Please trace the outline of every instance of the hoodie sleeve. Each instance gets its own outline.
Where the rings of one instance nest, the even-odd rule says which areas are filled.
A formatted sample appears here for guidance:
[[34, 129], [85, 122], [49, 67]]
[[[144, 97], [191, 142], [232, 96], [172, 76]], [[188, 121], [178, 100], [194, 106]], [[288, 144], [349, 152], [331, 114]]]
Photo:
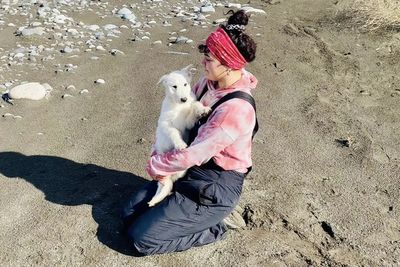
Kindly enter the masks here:
[[235, 142], [238, 137], [252, 131], [253, 127], [248, 127], [255, 124], [255, 113], [253, 107], [248, 103], [240, 99], [233, 99], [222, 104], [217, 108], [204, 125], [200, 127], [198, 135], [191, 145], [187, 149], [175, 150], [161, 154], [156, 154], [151, 157], [147, 164], [146, 170], [151, 177], [166, 176], [171, 175], [177, 172], [185, 170], [195, 165], [199, 166], [211, 159], [214, 156]]

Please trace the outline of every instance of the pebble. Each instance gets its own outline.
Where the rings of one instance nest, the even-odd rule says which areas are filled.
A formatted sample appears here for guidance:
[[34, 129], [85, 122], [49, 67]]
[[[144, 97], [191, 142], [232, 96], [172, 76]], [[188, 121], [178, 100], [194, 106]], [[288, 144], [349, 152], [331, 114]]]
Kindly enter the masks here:
[[85, 94], [90, 92], [86, 89], [84, 89], [80, 91], [80, 94]]
[[113, 30], [118, 28], [119, 27], [113, 24], [107, 24], [103, 26], [103, 29], [107, 31]]
[[208, 3], [207, 4], [201, 7], [200, 8], [200, 12], [203, 13], [210, 13], [215, 12], [215, 8], [211, 5], [213, 4]]
[[97, 47], [96, 45], [96, 50], [102, 51], [106, 51], [106, 50], [103, 46], [99, 45]]
[[10, 113], [6, 113], [1, 116], [5, 118], [10, 117], [14, 117], [14, 115]]
[[20, 35], [26, 36], [37, 35], [41, 35], [45, 33], [44, 28], [42, 27], [37, 27], [33, 28], [24, 28], [20, 30]]
[[102, 79], [98, 79], [94, 82], [97, 84], [105, 84], [105, 81]]
[[96, 31], [100, 29], [101, 28], [97, 25], [87, 25], [89, 26], [85, 26], [85, 28], [91, 31]]
[[220, 24], [225, 22], [226, 21], [228, 20], [225, 18], [220, 18], [222, 19], [218, 19], [214, 21], [213, 20], [213, 24]]
[[115, 55], [120, 54], [124, 55], [125, 53], [117, 49], [113, 49], [110, 51], [111, 55], [117, 56]]
[[247, 6], [245, 7], [240, 8], [245, 11], [247, 13], [259, 13], [263, 14], [267, 13], [265, 11], [261, 9], [257, 9], [252, 7]]
[[229, 3], [225, 5], [225, 7], [230, 8], [234, 8], [241, 9], [241, 4], [235, 3]]
[[65, 99], [69, 97], [74, 97], [72, 95], [68, 94], [64, 94], [60, 97], [63, 99]]
[[67, 46], [65, 47], [60, 51], [63, 53], [72, 53], [73, 51], [73, 49], [71, 47]]
[[74, 36], [78, 35], [80, 33], [75, 29], [69, 29], [66, 31]]
[[153, 42], [154, 45], [161, 44], [162, 44], [162, 41], [160, 40], [156, 40], [158, 41]]

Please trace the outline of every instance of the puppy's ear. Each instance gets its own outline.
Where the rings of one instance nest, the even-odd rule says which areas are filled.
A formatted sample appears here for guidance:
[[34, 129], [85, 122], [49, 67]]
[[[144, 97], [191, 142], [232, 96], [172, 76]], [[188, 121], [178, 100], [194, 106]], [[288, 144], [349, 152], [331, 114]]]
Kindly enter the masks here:
[[168, 75], [163, 75], [157, 83], [157, 85], [163, 82], [167, 76]]
[[193, 64], [191, 64], [182, 69], [181, 70], [184, 74], [186, 78], [189, 82], [190, 83], [192, 79], [193, 73]]

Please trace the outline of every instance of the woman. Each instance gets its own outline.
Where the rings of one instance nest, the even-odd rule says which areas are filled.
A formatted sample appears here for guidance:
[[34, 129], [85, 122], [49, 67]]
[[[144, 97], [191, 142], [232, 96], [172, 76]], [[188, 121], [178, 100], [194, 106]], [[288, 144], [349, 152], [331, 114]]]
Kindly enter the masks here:
[[[253, 61], [255, 57], [256, 45], [252, 39], [243, 32], [248, 22], [248, 17], [243, 10], [231, 15], [226, 26], [221, 26], [207, 38], [206, 45], [199, 45], [199, 51], [204, 54], [203, 64], [205, 71], [204, 76], [193, 88], [196, 95], [204, 105], [213, 106], [213, 110], [209, 117], [201, 122], [191, 133], [194, 139], [186, 149], [176, 150], [162, 154], [152, 154], [146, 169], [149, 175], [155, 179], [132, 197], [124, 207], [122, 216], [130, 239], [135, 249], [142, 255], [157, 254], [176, 251], [182, 251], [194, 246], [199, 246], [211, 243], [221, 239], [226, 235], [227, 227], [223, 221], [233, 210], [239, 200], [244, 179], [251, 167], [251, 147], [253, 132], [256, 122], [255, 108], [248, 100], [234, 96], [215, 107], [216, 103], [224, 97], [233, 92], [240, 92], [252, 100], [249, 93], [257, 85], [257, 79], [244, 69], [247, 62]], [[173, 193], [156, 206], [149, 209], [147, 203], [157, 190], [157, 181], [164, 177], [189, 168], [186, 176], [175, 182]]]

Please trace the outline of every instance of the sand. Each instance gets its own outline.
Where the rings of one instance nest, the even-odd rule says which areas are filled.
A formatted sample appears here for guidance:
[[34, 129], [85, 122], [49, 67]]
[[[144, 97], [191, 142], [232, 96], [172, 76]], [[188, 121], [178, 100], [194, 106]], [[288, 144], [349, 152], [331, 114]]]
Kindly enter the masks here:
[[[226, 239], [211, 245], [191, 249], [185, 252], [137, 258], [131, 255], [130, 245], [121, 232], [119, 209], [124, 200], [150, 179], [144, 169], [154, 137], [163, 91], [156, 83], [162, 75], [193, 63], [197, 69], [195, 81], [202, 72], [201, 57], [196, 48], [214, 28], [211, 21], [221, 18], [228, 8], [216, 6], [215, 13], [207, 13], [206, 27], [192, 26], [192, 20], [182, 21], [174, 17], [167, 19], [173, 26], [163, 28], [160, 17], [145, 18], [145, 14], [156, 14], [158, 8], [168, 13], [178, 1], [149, 2], [133, 1], [110, 1], [105, 10], [94, 5], [103, 3], [92, 0], [90, 10], [75, 12], [72, 7], [64, 6], [65, 14], [86, 25], [110, 23], [129, 26], [120, 30], [119, 37], [101, 43], [107, 50], [86, 51], [82, 43], [79, 52], [65, 53], [57, 52], [64, 47], [55, 45], [53, 60], [42, 60], [47, 54], [43, 53], [36, 57], [37, 62], [10, 60], [8, 54], [20, 45], [24, 46], [44, 44], [46, 48], [66, 40], [49, 39], [45, 36], [16, 36], [13, 32], [26, 21], [23, 17], [0, 10], [6, 23], [1, 26], [0, 44], [1, 62], [0, 84], [15, 80], [14, 85], [24, 81], [50, 84], [53, 88], [49, 98], [38, 101], [16, 99], [13, 105], [1, 102], [0, 116], [0, 266], [400, 266], [400, 208], [399, 204], [400, 118], [400, 39], [398, 33], [367, 33], [337, 21], [335, 15], [336, 1], [316, 0], [283, 0], [279, 1], [251, 1], [250, 6], [265, 10], [266, 14], [255, 14], [247, 30], [258, 43], [257, 59], [246, 68], [258, 78], [259, 84], [255, 90], [260, 128], [254, 142], [254, 171], [246, 178], [240, 204], [245, 210], [246, 229], [229, 232]], [[132, 4], [143, 5], [142, 12], [132, 9], [141, 22], [155, 18], [157, 22], [144, 30], [151, 33], [149, 40], [135, 41], [130, 23], [113, 16], [109, 10]], [[169, 32], [187, 29], [183, 34], [194, 42], [168, 46]], [[182, 7], [187, 8], [201, 5], [196, 1], [182, 1]], [[121, 50], [114, 56], [108, 52], [112, 49]], [[93, 83], [98, 79], [104, 79], [104, 84]], [[86, 41], [77, 37], [71, 42]], [[162, 44], [152, 44], [160, 39]], [[11, 22], [17, 26], [7, 26]]]

